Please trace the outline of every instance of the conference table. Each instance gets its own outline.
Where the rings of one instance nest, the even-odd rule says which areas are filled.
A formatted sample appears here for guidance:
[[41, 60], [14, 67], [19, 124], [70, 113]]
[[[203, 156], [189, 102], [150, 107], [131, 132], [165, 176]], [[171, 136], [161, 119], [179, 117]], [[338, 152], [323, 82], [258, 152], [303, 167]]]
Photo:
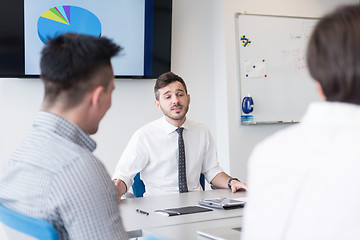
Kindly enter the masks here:
[[[219, 234], [218, 236], [219, 238], [221, 233], [221, 239], [229, 239], [223, 236], [227, 235], [221, 232], [224, 231], [229, 231], [233, 227], [241, 227], [243, 222], [243, 217], [232, 217], [230, 218], [220, 219], [197, 222], [187, 223], [177, 225], [158, 227], [151, 228], [147, 229], [143, 229], [143, 236], [147, 237], [151, 238], [152, 237], [160, 238], [162, 240], [185, 240], [200, 239], [209, 240], [209, 238], [200, 235], [196, 232], [199, 230], [205, 231], [206, 230], [215, 230]], [[238, 232], [239, 237], [238, 235], [235, 240], [240, 240], [240, 232]], [[231, 239], [235, 238], [233, 235]]]
[[[150, 196], [139, 198], [122, 199], [119, 205], [124, 227], [130, 238], [143, 237], [143, 233], [157, 235], [171, 239], [196, 239], [196, 229], [206, 227], [228, 225], [232, 223], [239, 224], [242, 222], [243, 208], [229, 209], [231, 210], [215, 209], [212, 211], [197, 213], [174, 216], [169, 217], [156, 213], [155, 210], [191, 206], [199, 206], [198, 201], [202, 199], [215, 198], [246, 198], [246, 192], [239, 192], [233, 193], [228, 189], [218, 189], [214, 190], [200, 191], [177, 194], [173, 194], [154, 196]], [[137, 209], [149, 213], [149, 214], [138, 213]]]

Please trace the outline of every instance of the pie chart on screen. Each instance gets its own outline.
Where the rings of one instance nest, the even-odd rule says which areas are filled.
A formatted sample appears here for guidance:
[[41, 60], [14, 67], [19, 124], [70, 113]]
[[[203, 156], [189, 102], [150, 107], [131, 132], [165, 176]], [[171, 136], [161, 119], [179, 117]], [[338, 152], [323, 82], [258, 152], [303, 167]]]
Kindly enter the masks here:
[[47, 42], [48, 38], [53, 38], [59, 36], [60, 34], [70, 32], [95, 36], [101, 36], [101, 23], [97, 16], [88, 10], [80, 7], [74, 6], [65, 6], [59, 6], [51, 8], [42, 13], [37, 22], [38, 35], [40, 39], [43, 43]]

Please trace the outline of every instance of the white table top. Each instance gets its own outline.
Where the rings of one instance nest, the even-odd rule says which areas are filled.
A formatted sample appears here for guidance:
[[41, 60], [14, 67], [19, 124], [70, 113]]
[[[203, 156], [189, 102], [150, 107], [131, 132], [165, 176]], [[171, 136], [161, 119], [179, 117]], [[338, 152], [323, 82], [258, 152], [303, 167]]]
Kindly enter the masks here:
[[[220, 219], [190, 223], [161, 227], [151, 228], [143, 230], [143, 236], [149, 237], [154, 236], [166, 239], [177, 240], [202, 239], [207, 240], [209, 239], [198, 235], [197, 230], [203, 230], [224, 227], [242, 227], [243, 217], [231, 217], [233, 218]], [[235, 239], [239, 240], [242, 232], [239, 232], [239, 236]], [[228, 209], [223, 211], [229, 211]]]
[[[173, 194], [157, 196], [150, 196], [141, 198], [125, 199], [120, 201], [120, 211], [124, 227], [129, 234], [130, 237], [137, 237], [142, 236], [142, 229], [146, 229], [183, 224], [228, 218], [239, 217], [243, 216], [243, 208], [228, 210], [214, 209], [214, 211], [199, 213], [168, 217], [154, 212], [156, 210], [168, 208], [172, 208], [198, 205], [199, 199], [224, 197], [231, 198], [238, 198], [245, 197], [245, 192], [230, 193], [232, 192], [228, 189], [219, 189], [217, 190], [213, 190], [192, 192], [177, 194]], [[149, 215], [141, 214], [135, 211], [136, 209], [140, 209], [149, 213]]]

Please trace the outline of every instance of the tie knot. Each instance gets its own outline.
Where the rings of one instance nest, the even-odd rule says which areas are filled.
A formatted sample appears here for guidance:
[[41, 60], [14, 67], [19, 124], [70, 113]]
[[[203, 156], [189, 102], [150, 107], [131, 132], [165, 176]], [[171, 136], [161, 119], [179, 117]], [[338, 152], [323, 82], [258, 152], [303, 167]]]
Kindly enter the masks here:
[[176, 129], [176, 132], [180, 135], [182, 135], [183, 129], [184, 128], [180, 127]]

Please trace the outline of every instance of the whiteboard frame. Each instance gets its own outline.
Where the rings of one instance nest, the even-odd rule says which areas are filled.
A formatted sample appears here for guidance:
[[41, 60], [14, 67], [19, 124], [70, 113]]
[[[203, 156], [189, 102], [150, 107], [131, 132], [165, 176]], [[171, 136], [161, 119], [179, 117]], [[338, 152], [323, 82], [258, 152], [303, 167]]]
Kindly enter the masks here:
[[288, 15], [280, 15], [262, 14], [248, 13], [246, 11], [242, 12], [239, 12], [235, 13], [234, 17], [235, 25], [236, 56], [237, 68], [237, 76], [239, 85], [239, 89], [240, 117], [240, 124], [244, 126], [262, 125], [271, 124], [295, 124], [300, 122], [297, 120], [290, 120], [282, 121], [284, 120], [274, 121], [241, 121], [242, 111], [242, 98], [243, 98], [241, 90], [242, 90], [241, 77], [241, 71], [240, 52], [239, 23], [238, 18], [243, 15], [251, 16], [272, 17], [290, 18], [297, 19], [314, 20], [318, 20], [321, 18], [313, 17], [294, 16]]

